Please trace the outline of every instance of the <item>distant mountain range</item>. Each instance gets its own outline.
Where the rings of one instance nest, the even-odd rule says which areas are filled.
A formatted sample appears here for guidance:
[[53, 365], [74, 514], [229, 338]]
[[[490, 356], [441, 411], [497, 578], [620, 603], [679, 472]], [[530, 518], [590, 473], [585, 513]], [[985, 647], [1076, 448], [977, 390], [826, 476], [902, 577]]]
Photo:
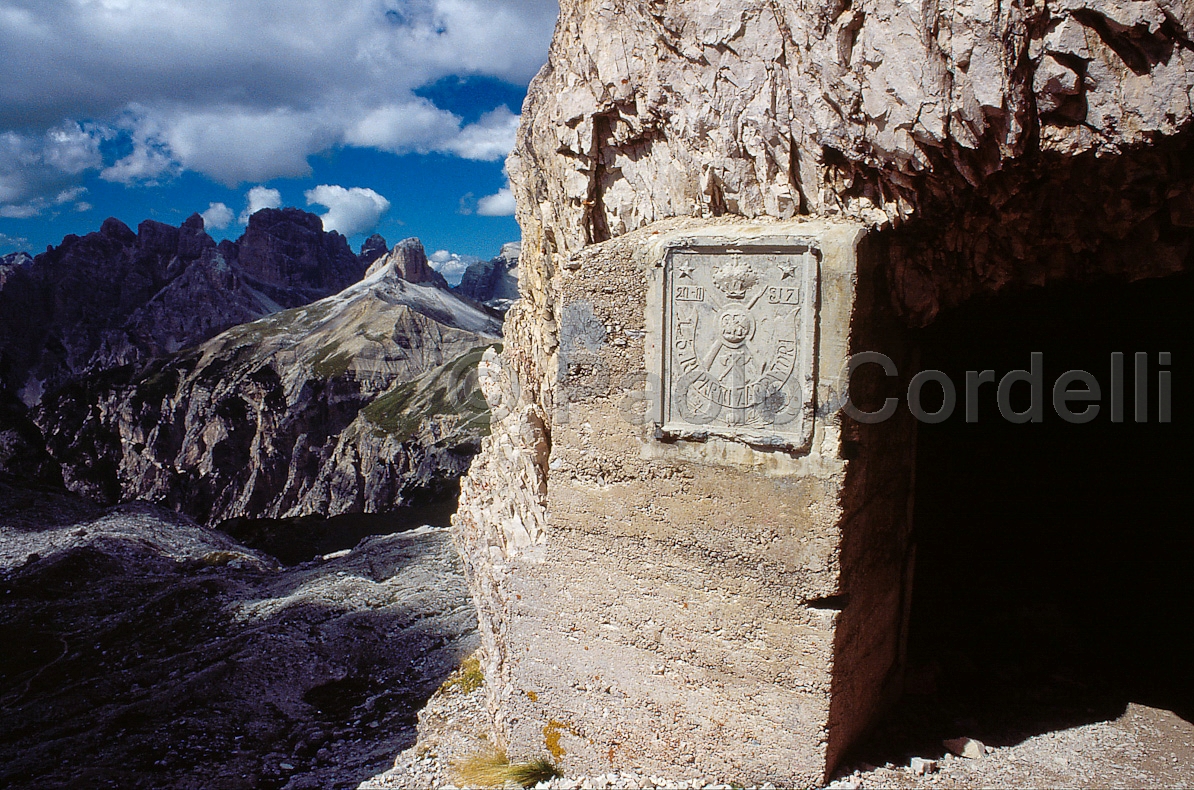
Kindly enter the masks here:
[[512, 242], [504, 245], [498, 255], [491, 260], [473, 263], [466, 270], [456, 290], [463, 295], [499, 310], [505, 312], [513, 302], [519, 298], [518, 285], [518, 261], [521, 250], [521, 242]]
[[456, 290], [433, 269], [418, 238], [405, 239], [392, 248], [375, 234], [354, 254], [342, 235], [324, 232], [318, 216], [290, 208], [257, 211], [240, 240], [214, 243], [196, 214], [177, 228], [149, 220], [135, 232], [114, 218], [86, 237], [71, 236], [34, 258], [19, 252], [0, 259], [0, 470], [17, 481], [60, 484], [105, 504], [141, 498], [166, 505], [211, 525], [227, 519], [385, 511], [464, 472], [489, 424], [486, 408], [470, 376], [482, 349], [500, 340], [501, 312], [516, 295], [517, 245], [507, 245], [494, 260], [473, 264]]

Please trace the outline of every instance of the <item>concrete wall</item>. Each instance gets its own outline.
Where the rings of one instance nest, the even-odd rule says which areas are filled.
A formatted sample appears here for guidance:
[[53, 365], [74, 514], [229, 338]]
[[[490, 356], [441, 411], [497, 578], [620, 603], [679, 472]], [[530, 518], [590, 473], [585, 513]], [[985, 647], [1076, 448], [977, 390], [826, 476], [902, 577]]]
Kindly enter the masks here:
[[[892, 451], [889, 428], [908, 431], [899, 420], [870, 434], [844, 438], [837, 406], [844, 391], [847, 355], [864, 340], [851, 336], [851, 325], [873, 297], [872, 277], [877, 268], [859, 225], [820, 221], [772, 223], [672, 220], [584, 249], [572, 256], [559, 278], [560, 343], [542, 532], [519, 548], [509, 539], [498, 561], [471, 575], [492, 649], [493, 707], [503, 741], [513, 756], [552, 755], [569, 773], [631, 768], [744, 782], [819, 783], [842, 744], [866, 722], [897, 676], [906, 550], [911, 441]], [[808, 447], [779, 450], [731, 437], [747, 428], [723, 428], [702, 440], [665, 435], [657, 421], [663, 312], [659, 272], [670, 250], [710, 245], [736, 249], [750, 261], [752, 244], [815, 243], [817, 292], [803, 294], [817, 331], [809, 349], [814, 389]], [[470, 511], [468, 496], [456, 526], [463, 545], [476, 545], [486, 513]]]

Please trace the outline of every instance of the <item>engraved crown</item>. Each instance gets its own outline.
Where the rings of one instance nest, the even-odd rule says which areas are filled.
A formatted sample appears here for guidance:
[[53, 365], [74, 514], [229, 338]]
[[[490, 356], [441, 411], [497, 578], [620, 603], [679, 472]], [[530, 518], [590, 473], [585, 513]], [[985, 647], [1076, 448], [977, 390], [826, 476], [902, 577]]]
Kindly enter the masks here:
[[739, 259], [735, 259], [724, 264], [714, 271], [713, 280], [716, 286], [730, 298], [735, 299], [743, 299], [746, 293], [758, 280], [757, 276], [749, 265]]

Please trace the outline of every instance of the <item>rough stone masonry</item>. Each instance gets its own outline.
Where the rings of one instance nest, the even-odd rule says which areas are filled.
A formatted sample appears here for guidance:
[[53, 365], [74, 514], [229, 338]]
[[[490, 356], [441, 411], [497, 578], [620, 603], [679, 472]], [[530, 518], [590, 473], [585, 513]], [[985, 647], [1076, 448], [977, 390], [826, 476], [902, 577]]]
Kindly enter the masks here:
[[[937, 2], [746, 0], [564, 0], [548, 63], [531, 85], [510, 170], [521, 225], [520, 300], [507, 316], [505, 351], [483, 361], [480, 381], [494, 411], [493, 431], [464, 484], [454, 532], [478, 607], [493, 733], [515, 759], [548, 754], [572, 774], [633, 767], [683, 777], [805, 785], [821, 782], [846, 748], [899, 691], [905, 623], [915, 563], [909, 528], [916, 428], [904, 409], [883, 424], [863, 425], [843, 416], [838, 407], [848, 389], [861, 408], [905, 387], [916, 351], [909, 332], [979, 293], [1064, 281], [1164, 276], [1189, 267], [1194, 219], [1194, 159], [1191, 155], [1194, 5], [1176, 0], [1102, 0]], [[847, 357], [862, 350], [886, 353], [906, 378], [846, 374]]]

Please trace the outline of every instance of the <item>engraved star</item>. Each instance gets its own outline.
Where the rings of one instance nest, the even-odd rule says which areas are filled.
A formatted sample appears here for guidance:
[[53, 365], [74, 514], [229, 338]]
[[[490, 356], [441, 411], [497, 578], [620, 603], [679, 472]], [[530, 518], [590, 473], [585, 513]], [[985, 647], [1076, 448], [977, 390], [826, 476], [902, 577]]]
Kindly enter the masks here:
[[781, 280], [796, 276], [797, 270], [799, 266], [798, 262], [792, 259], [782, 259], [776, 264], [781, 271]]
[[678, 277], [687, 277], [691, 279], [695, 268], [693, 263], [684, 257], [678, 257], [675, 263], [675, 269], [678, 273]]

